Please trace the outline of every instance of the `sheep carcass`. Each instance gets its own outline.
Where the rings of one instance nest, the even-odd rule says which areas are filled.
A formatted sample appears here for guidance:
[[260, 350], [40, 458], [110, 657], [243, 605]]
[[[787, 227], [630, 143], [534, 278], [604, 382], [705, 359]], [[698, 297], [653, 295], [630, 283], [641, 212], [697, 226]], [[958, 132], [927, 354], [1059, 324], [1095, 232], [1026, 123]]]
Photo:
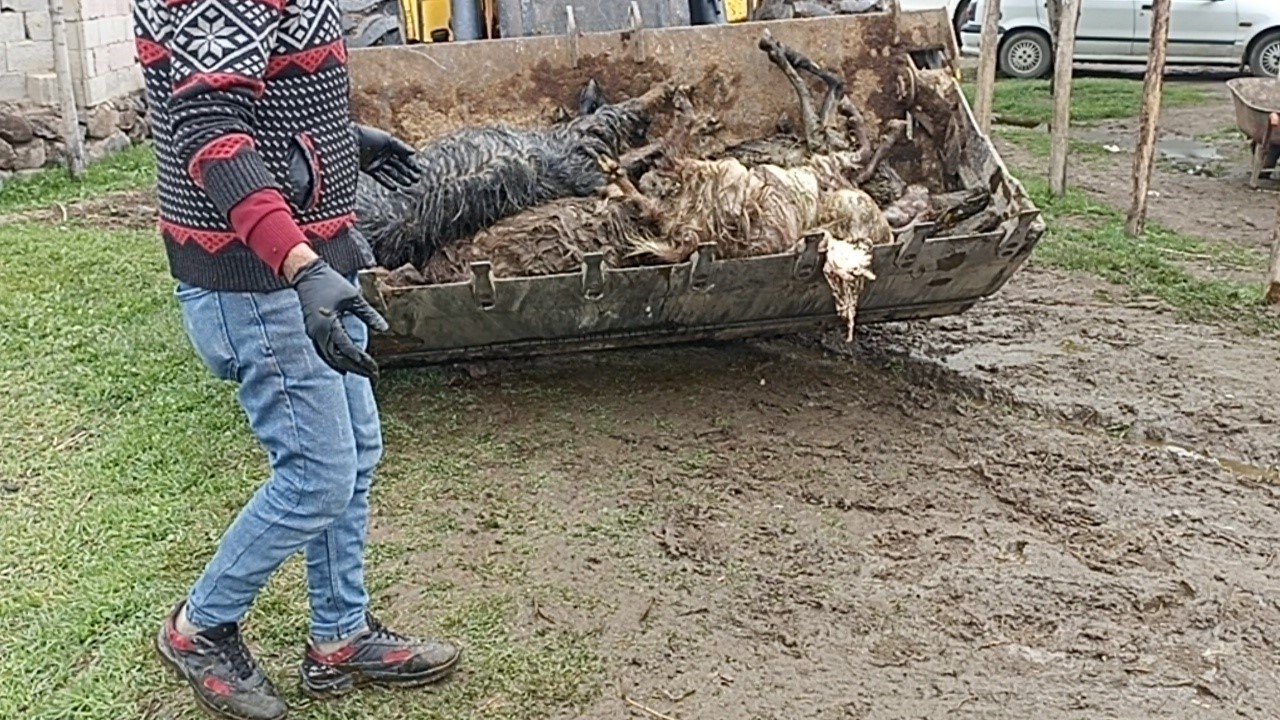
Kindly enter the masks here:
[[675, 88], [665, 83], [636, 98], [601, 108], [550, 130], [517, 130], [500, 126], [464, 130], [425, 147], [416, 155], [423, 172], [422, 180], [406, 192], [391, 192], [363, 177], [357, 188], [358, 227], [369, 243], [377, 260], [382, 267], [424, 266], [438, 249], [467, 237], [525, 209], [563, 198], [593, 196], [608, 184], [598, 159], [615, 156], [642, 140], [654, 111], [670, 97]]

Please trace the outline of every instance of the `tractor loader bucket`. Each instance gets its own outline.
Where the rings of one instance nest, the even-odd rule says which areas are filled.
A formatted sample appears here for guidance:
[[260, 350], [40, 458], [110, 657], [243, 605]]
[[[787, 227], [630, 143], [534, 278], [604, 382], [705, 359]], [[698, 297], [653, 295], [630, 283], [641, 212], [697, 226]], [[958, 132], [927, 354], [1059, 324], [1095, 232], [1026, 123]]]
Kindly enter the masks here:
[[[860, 108], [874, 133], [891, 120], [911, 117], [916, 68], [948, 71], [954, 84], [956, 51], [951, 25], [943, 11], [882, 13], [804, 20], [687, 27], [357, 50], [350, 55], [356, 119], [391, 130], [419, 144], [463, 127], [486, 124], [543, 125], [561, 108], [573, 108], [581, 88], [593, 77], [616, 98], [635, 97], [662, 80], [689, 86], [694, 104], [715, 114], [726, 133], [743, 140], [772, 135], [781, 116], [796, 117], [795, 95], [757, 44], [766, 27], [778, 40], [845, 76], [848, 96]], [[702, 246], [689, 262], [672, 266], [610, 267], [598, 256], [587, 256], [580, 271], [571, 274], [516, 278], [494, 278], [486, 263], [476, 263], [469, 282], [407, 287], [387, 287], [371, 271], [361, 274], [362, 293], [389, 319], [391, 332], [373, 337], [370, 350], [384, 366], [439, 363], [779, 333], [838, 322], [825, 276], [819, 236], [813, 235], [794, 253], [737, 259], [717, 259], [714, 244]], [[860, 324], [958, 314], [1000, 289], [1024, 261], [1045, 230], [1040, 214], [978, 127], [959, 92], [941, 168], [968, 187], [987, 187], [1001, 222], [990, 232], [952, 236], [927, 224], [914, 224], [872, 252], [875, 280], [867, 284], [857, 312]], [[905, 179], [930, 167], [904, 147], [889, 157], [893, 166]]]

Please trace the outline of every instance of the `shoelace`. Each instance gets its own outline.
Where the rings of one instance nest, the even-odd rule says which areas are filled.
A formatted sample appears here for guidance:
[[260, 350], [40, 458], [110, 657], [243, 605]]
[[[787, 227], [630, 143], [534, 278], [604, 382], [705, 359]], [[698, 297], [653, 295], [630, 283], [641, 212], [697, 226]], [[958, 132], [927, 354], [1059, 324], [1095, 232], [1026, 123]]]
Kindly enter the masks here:
[[237, 632], [219, 640], [210, 640], [206, 638], [198, 638], [204, 643], [224, 662], [230, 666], [238, 679], [246, 680], [253, 674], [255, 667], [253, 660]]
[[374, 618], [368, 616], [367, 623], [372, 637], [379, 640], [384, 640], [409, 644], [411, 639], [387, 628]]

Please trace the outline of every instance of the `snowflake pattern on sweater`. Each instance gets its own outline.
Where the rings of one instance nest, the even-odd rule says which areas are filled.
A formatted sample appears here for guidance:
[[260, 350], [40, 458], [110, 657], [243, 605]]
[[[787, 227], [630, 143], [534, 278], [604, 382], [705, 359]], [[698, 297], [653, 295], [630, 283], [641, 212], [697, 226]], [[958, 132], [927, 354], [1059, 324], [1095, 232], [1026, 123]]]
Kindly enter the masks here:
[[[268, 291], [284, 287], [284, 281], [233, 232], [227, 216], [237, 204], [263, 189], [278, 189], [291, 205], [295, 220], [320, 255], [346, 275], [370, 264], [352, 225], [359, 156], [351, 127], [346, 52], [337, 0], [136, 0], [134, 14], [138, 61], [143, 68], [157, 158], [161, 228], [173, 276], [188, 284], [215, 290]], [[308, 181], [296, 187], [290, 182], [290, 165], [307, 169]]]

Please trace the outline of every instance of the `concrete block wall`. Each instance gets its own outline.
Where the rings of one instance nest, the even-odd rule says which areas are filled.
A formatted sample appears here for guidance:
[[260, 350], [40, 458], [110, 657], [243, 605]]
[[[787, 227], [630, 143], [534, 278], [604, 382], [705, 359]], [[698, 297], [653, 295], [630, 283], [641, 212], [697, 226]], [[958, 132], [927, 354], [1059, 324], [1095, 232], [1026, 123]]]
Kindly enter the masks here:
[[[64, 0], [70, 67], [80, 117], [81, 133], [91, 162], [125, 148], [146, 137], [145, 108], [141, 97], [142, 75], [136, 63], [131, 0]], [[66, 153], [61, 128], [59, 86], [55, 72], [52, 32], [47, 0], [0, 0], [0, 184], [17, 175], [36, 172], [45, 165], [64, 162]]]
[[[72, 77], [78, 104], [84, 108], [90, 108], [140, 90], [142, 86], [140, 69], [136, 66], [130, 0], [64, 0]], [[27, 102], [37, 105], [52, 105], [58, 102], [51, 29], [47, 0], [0, 0], [0, 102]]]
[[83, 107], [91, 107], [140, 90], [143, 86], [141, 72], [136, 63], [131, 0], [64, 0], [68, 19], [68, 31], [72, 69], [78, 102]]
[[56, 100], [56, 95], [46, 96], [47, 91], [57, 86], [54, 74], [54, 60], [47, 0], [0, 0], [0, 101], [30, 101], [42, 104]]

